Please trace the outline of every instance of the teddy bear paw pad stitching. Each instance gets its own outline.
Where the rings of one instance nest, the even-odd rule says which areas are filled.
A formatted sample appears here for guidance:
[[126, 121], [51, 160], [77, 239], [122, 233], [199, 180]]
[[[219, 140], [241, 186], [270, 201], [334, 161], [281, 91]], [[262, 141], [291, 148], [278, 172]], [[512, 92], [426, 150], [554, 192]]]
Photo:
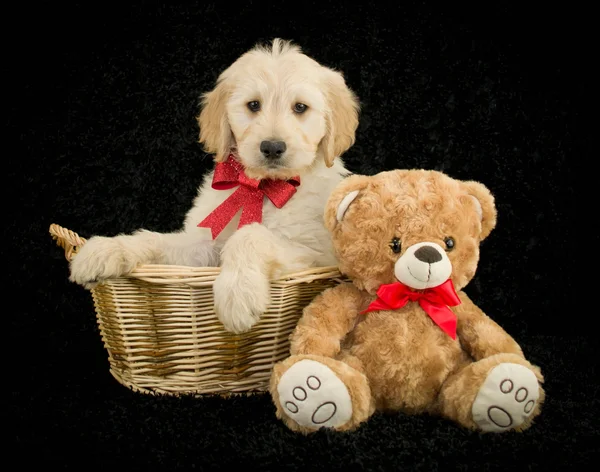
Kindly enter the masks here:
[[277, 386], [280, 404], [286, 414], [300, 425], [312, 429], [318, 429], [322, 427], [338, 427], [349, 421], [352, 415], [352, 402], [347, 387], [330, 368], [316, 361], [304, 359], [291, 366], [282, 376]]
[[539, 397], [539, 385], [535, 374], [528, 368], [519, 364], [509, 363], [502, 363], [492, 369], [483, 383], [476, 397], [472, 407], [473, 420], [483, 431], [492, 432], [502, 432], [520, 426], [531, 414]]

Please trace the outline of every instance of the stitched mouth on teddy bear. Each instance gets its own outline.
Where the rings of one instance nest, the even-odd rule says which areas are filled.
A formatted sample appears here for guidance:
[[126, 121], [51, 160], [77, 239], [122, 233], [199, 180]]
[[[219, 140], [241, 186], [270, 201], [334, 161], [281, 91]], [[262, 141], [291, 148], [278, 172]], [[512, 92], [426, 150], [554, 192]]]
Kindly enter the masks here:
[[433, 242], [423, 242], [411, 245], [397, 261], [395, 265], [394, 272], [397, 279], [402, 283], [414, 289], [420, 290], [424, 289], [437, 287], [446, 281], [450, 277], [452, 270], [452, 265], [444, 250], [437, 244]]

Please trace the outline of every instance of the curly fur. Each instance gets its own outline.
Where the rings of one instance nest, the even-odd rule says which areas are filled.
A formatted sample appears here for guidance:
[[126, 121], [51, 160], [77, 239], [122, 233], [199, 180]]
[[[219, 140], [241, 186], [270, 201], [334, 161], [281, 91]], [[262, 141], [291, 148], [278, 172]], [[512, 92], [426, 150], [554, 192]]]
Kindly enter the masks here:
[[[478, 394], [495, 366], [506, 366], [518, 373], [521, 365], [528, 369], [528, 385], [537, 385], [529, 394], [537, 399], [530, 414], [523, 422], [504, 429], [524, 430], [540, 412], [545, 395], [541, 385], [543, 377], [539, 368], [530, 364], [516, 341], [472, 302], [462, 290], [474, 276], [479, 260], [479, 246], [496, 225], [496, 209], [493, 196], [482, 183], [456, 180], [440, 172], [416, 169], [383, 172], [375, 176], [353, 175], [338, 185], [331, 195], [325, 211], [326, 226], [331, 233], [340, 270], [351, 278], [353, 284], [343, 284], [325, 291], [308, 306], [291, 337], [291, 357], [275, 367], [271, 381], [271, 392], [279, 417], [292, 429], [306, 433], [318, 429], [316, 424], [300, 423], [280, 401], [277, 387], [282, 376], [306, 357], [323, 362], [347, 386], [354, 413], [349, 421], [334, 428], [339, 430], [354, 429], [375, 411], [400, 411], [408, 414], [427, 413], [441, 415], [471, 429], [484, 428], [475, 420], [472, 412]], [[375, 298], [379, 285], [396, 283], [395, 266], [413, 244], [424, 242], [434, 243], [444, 248], [447, 237], [452, 237], [456, 244], [445, 253], [451, 264], [451, 278], [462, 303], [452, 309], [458, 318], [457, 339], [453, 339], [439, 328], [415, 301], [398, 309], [361, 313]], [[347, 376], [335, 363], [342, 363], [367, 377], [368, 386], [356, 381], [356, 371]], [[397, 253], [392, 251], [390, 242], [397, 237], [403, 249]]]

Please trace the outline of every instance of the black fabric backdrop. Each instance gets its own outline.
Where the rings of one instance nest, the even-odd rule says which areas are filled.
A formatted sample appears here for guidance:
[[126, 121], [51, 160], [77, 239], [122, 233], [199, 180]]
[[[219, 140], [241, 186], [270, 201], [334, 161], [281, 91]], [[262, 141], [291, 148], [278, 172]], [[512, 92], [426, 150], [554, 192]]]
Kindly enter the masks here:
[[[598, 351], [593, 324], [593, 291], [575, 260], [594, 253], [579, 236], [582, 224], [575, 221], [575, 187], [588, 143], [583, 132], [582, 103], [594, 98], [582, 67], [594, 59], [584, 49], [584, 26], [571, 22], [564, 5], [556, 13], [543, 6], [427, 7], [424, 2], [384, 7], [371, 2], [354, 6], [313, 2], [265, 4], [136, 2], [113, 5], [66, 2], [60, 4], [24, 3], [5, 10], [5, 121], [5, 232], [4, 257], [11, 263], [3, 270], [4, 320], [9, 322], [3, 391], [10, 387], [6, 404], [8, 451], [18, 463], [78, 470], [212, 470], [239, 466], [251, 470], [587, 470], [600, 458], [598, 430]], [[307, 438], [293, 434], [277, 421], [269, 397], [213, 398], [157, 398], [131, 392], [111, 378], [88, 292], [68, 281], [68, 267], [63, 254], [47, 234], [50, 223], [57, 223], [88, 237], [94, 234], [112, 235], [142, 228], [168, 232], [179, 228], [211, 160], [196, 141], [199, 94], [211, 89], [218, 74], [252, 45], [277, 36], [293, 40], [318, 61], [341, 70], [363, 104], [356, 145], [343, 157], [351, 171], [369, 174], [398, 167], [439, 169], [457, 178], [481, 180], [495, 193], [499, 212], [498, 227], [484, 243], [478, 274], [466, 291], [521, 343], [528, 358], [544, 369], [548, 399], [543, 414], [531, 429], [522, 434], [484, 435], [464, 430], [439, 418], [376, 415], [354, 434], [321, 431]], [[584, 293], [587, 307], [581, 308], [577, 296]]]

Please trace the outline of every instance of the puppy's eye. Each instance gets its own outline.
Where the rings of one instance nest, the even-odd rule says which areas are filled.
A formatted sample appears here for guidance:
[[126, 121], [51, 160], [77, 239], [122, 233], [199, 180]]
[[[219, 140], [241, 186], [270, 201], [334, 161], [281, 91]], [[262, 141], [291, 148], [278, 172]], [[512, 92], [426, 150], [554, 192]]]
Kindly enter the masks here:
[[261, 105], [259, 101], [251, 101], [247, 103], [247, 106], [250, 111], [254, 113], [258, 112], [261, 108]]
[[302, 103], [296, 103], [293, 108], [294, 112], [300, 114], [304, 113], [308, 108], [308, 106]]
[[399, 238], [395, 237], [391, 240], [390, 245], [391, 251], [397, 254], [401, 252], [401, 243]]
[[455, 246], [455, 240], [451, 237], [446, 237], [444, 240], [444, 242], [446, 246], [447, 251], [451, 251]]

